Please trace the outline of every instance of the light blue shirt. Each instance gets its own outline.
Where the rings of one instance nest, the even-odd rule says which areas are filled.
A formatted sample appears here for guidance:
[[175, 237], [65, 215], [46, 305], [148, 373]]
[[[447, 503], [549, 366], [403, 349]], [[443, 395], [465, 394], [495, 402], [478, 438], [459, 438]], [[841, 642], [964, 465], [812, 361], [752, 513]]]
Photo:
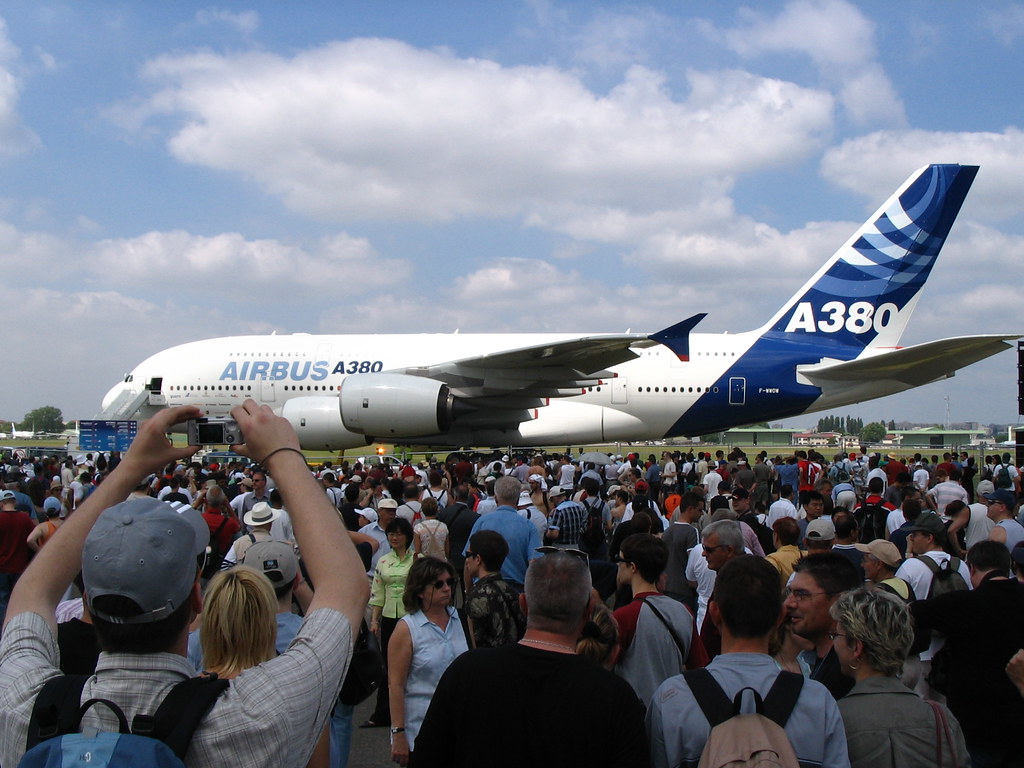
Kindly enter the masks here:
[[466, 636], [456, 610], [449, 609], [450, 616], [446, 629], [442, 630], [438, 625], [430, 621], [421, 610], [401, 618], [409, 626], [413, 651], [409, 672], [405, 685], [405, 730], [410, 750], [415, 752], [415, 741], [434, 692], [443, 673], [457, 656], [468, 650]]
[[[542, 545], [541, 536], [537, 527], [520, 515], [514, 508], [507, 506], [500, 506], [493, 512], [479, 518], [473, 526], [470, 536], [481, 530], [493, 530], [501, 534], [509, 545], [509, 552], [501, 568], [502, 576], [509, 581], [524, 585], [526, 571], [530, 560], [540, 556], [535, 550]], [[464, 556], [468, 545], [468, 539], [466, 549], [462, 550]]]
[[[656, 691], [651, 700], [647, 716], [647, 728], [651, 746], [651, 763], [654, 768], [669, 768], [677, 766], [697, 766], [710, 731], [710, 725], [681, 674], [665, 681]], [[829, 768], [849, 768], [850, 764], [844, 727], [837, 704], [826, 688], [819, 682], [805, 679], [797, 702], [785, 726], [785, 731], [793, 747], [801, 766], [821, 766]], [[770, 655], [753, 653], [727, 653], [717, 656], [706, 668], [731, 700], [743, 687], [755, 688], [763, 697], [767, 694], [779, 673], [779, 668]]]

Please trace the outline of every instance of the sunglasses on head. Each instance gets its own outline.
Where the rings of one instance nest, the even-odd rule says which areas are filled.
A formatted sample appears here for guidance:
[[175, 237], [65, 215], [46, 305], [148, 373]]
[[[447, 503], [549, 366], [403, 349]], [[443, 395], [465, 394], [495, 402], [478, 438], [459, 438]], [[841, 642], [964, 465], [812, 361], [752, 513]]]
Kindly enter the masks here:
[[589, 564], [589, 554], [579, 549], [571, 548], [561, 548], [548, 545], [535, 548], [535, 551], [544, 555], [559, 554], [569, 555], [581, 560]]

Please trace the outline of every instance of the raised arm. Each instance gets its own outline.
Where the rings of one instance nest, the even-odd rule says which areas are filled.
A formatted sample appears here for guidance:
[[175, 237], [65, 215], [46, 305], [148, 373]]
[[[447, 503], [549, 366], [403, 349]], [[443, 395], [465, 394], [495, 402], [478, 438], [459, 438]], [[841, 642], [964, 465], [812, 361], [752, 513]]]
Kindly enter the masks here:
[[354, 635], [360, 625], [368, 598], [368, 587], [362, 563], [335, 508], [330, 502], [307, 465], [294, 429], [286, 419], [275, 415], [269, 407], [247, 400], [244, 404], [233, 409], [232, 416], [238, 422], [246, 443], [238, 448], [239, 452], [259, 462], [273, 477], [291, 517], [294, 533], [315, 590], [309, 609], [310, 613], [320, 607], [329, 607], [344, 613], [349, 619]]

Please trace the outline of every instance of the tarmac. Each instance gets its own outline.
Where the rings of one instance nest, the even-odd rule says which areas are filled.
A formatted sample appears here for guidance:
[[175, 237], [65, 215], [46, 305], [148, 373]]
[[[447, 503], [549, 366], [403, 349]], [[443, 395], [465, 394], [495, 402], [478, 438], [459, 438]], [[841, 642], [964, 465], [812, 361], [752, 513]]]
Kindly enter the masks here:
[[373, 710], [375, 702], [375, 694], [356, 707], [354, 715], [354, 723], [351, 749], [348, 764], [349, 768], [384, 768], [397, 765], [391, 762], [390, 755], [390, 736], [389, 729], [385, 727], [363, 729], [358, 727], [360, 723], [365, 722]]

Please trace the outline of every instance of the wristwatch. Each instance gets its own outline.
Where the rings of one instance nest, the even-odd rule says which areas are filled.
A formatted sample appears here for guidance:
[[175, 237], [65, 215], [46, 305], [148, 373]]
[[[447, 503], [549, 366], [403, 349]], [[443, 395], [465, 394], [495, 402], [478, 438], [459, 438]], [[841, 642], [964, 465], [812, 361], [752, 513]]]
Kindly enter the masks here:
[[400, 733], [404, 733], [405, 729], [404, 727], [393, 727], [389, 730], [392, 735]]

